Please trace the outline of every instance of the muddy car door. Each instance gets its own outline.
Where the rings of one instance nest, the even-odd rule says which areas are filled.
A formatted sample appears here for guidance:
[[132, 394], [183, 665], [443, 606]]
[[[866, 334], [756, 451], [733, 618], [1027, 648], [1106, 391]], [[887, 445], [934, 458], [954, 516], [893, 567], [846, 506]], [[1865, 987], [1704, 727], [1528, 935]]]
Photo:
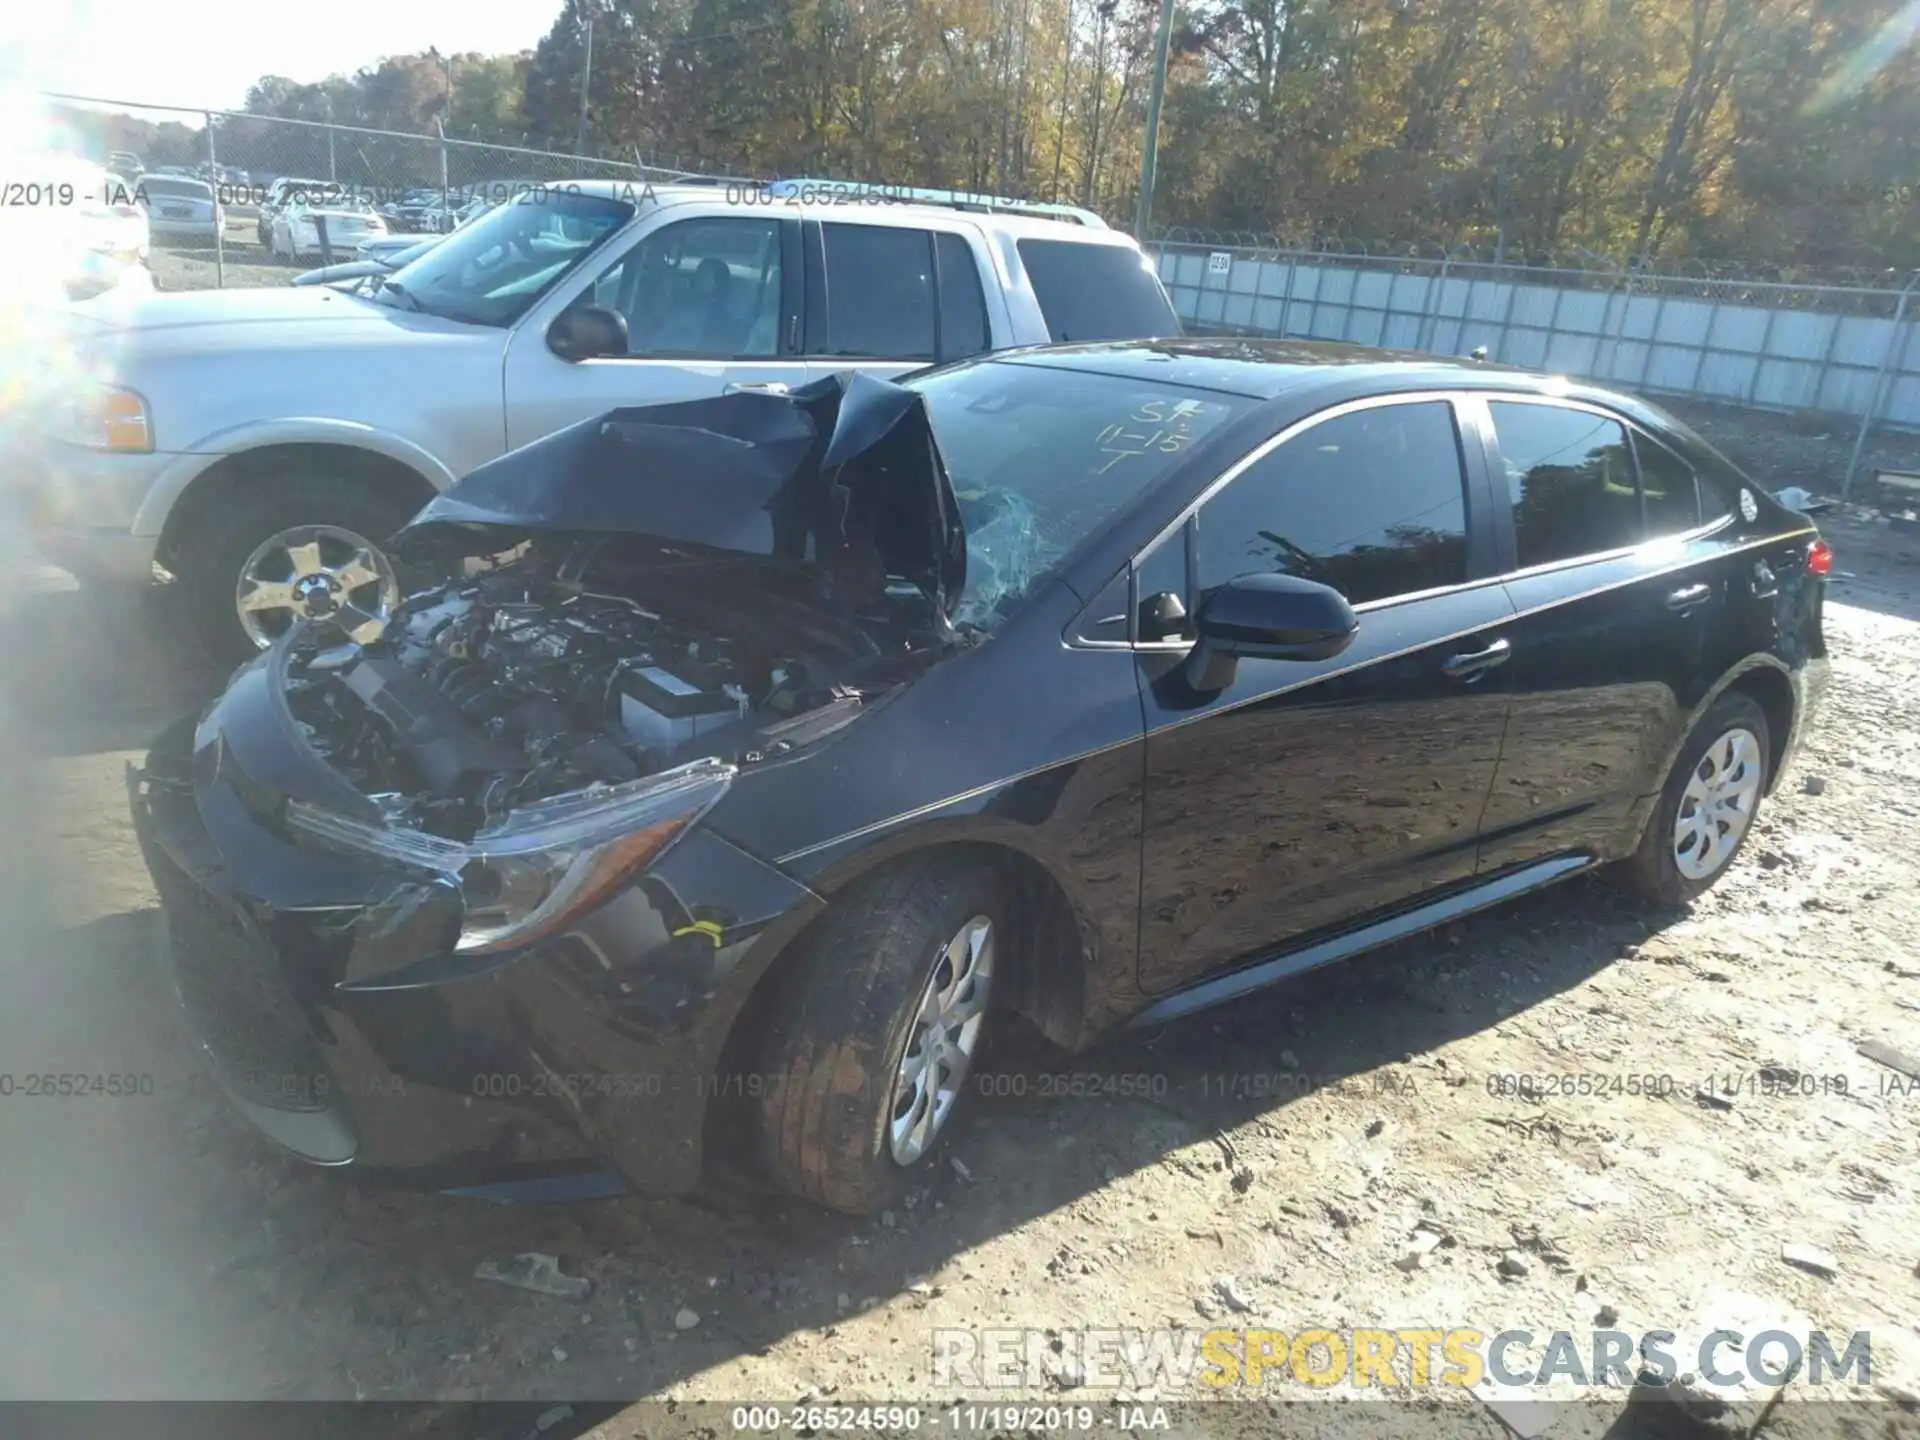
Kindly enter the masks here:
[[733, 388], [798, 388], [809, 379], [809, 367], [799, 354], [799, 224], [770, 214], [698, 214], [664, 220], [599, 269], [594, 281], [551, 320], [522, 325], [509, 344], [504, 373], [507, 448], [516, 448], [578, 421], [618, 407], [705, 398]]
[[[1507, 708], [1504, 625], [1513, 610], [1499, 583], [1472, 583], [1495, 568], [1483, 505], [1470, 503], [1467, 466], [1448, 398], [1369, 400], [1323, 412], [1257, 456], [1139, 562], [1142, 618], [1161, 621], [1139, 653], [1148, 729], [1140, 957], [1142, 988], [1159, 992], [1472, 878], [1480, 818], [1500, 753]], [[1325, 659], [1240, 659], [1223, 689], [1191, 684], [1190, 650], [1210, 600], [1230, 579], [1286, 575], [1338, 589], [1358, 615], [1350, 643]]]

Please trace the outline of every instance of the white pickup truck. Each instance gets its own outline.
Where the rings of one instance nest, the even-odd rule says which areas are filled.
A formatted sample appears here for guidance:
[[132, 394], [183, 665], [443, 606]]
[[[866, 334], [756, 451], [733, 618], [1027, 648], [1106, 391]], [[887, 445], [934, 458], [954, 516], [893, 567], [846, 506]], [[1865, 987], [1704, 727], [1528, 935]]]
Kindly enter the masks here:
[[322, 286], [103, 297], [72, 306], [59, 404], [46, 406], [23, 455], [30, 523], [42, 553], [88, 582], [150, 583], [156, 561], [185, 587], [195, 624], [216, 651], [237, 659], [306, 616], [370, 635], [397, 599], [400, 580], [379, 544], [434, 494], [486, 460], [612, 407], [698, 398], [734, 387], [793, 387], [847, 368], [887, 376], [1009, 345], [1177, 335], [1180, 322], [1136, 242], [1082, 211], [804, 182], [643, 184], [584, 181], [527, 189], [393, 274], [354, 291]]

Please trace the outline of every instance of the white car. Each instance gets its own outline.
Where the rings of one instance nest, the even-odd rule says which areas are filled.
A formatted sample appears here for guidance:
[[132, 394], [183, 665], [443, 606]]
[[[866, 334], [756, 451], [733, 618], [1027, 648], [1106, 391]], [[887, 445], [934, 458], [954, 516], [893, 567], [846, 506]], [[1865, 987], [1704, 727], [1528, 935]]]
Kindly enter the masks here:
[[[267, 645], [297, 621], [355, 614], [382, 623], [401, 587], [382, 543], [436, 493], [491, 458], [616, 407], [713, 397], [733, 388], [788, 389], [846, 370], [886, 377], [1006, 346], [1178, 335], [1180, 321], [1139, 245], [1084, 212], [914, 191], [849, 200], [817, 182], [661, 185], [587, 180], [528, 190], [446, 237], [384, 280], [348, 291], [325, 284], [103, 297], [71, 306], [71, 353], [43, 370], [55, 393], [30, 409], [44, 429], [8, 462], [30, 492], [33, 533], [47, 558], [90, 581], [150, 581], [155, 560], [178, 578], [199, 631], [218, 650], [236, 657]], [[1126, 416], [1088, 415], [1088, 444]]]
[[387, 237], [386, 222], [370, 208], [344, 199], [318, 203], [296, 200], [278, 212], [271, 221], [270, 248], [273, 254], [290, 258], [329, 252], [342, 256], [351, 255], [363, 240]]
[[143, 175], [134, 187], [136, 196], [145, 206], [151, 235], [162, 240], [213, 243], [225, 221], [225, 213], [211, 186], [199, 179], [155, 172]]
[[0, 249], [10, 257], [6, 275], [0, 279], [0, 291], [39, 302], [91, 297], [134, 276], [145, 279], [150, 247], [147, 213], [137, 201], [134, 184], [80, 157], [54, 152], [0, 160], [11, 173], [33, 175], [35, 179], [15, 184], [16, 201], [0, 208]]
[[297, 199], [318, 202], [335, 194], [338, 188], [327, 182], [296, 177], [282, 176], [271, 181], [259, 202], [255, 228], [258, 241], [264, 247], [270, 247], [272, 222], [282, 209]]

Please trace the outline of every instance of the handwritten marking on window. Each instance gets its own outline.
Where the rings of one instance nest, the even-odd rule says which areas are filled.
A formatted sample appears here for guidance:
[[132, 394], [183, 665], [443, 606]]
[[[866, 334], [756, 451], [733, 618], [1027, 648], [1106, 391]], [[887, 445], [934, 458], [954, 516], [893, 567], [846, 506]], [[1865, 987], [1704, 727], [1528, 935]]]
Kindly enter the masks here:
[[1125, 421], [1108, 425], [1095, 436], [1096, 444], [1102, 453], [1111, 457], [1095, 474], [1103, 474], [1124, 460], [1154, 452], [1176, 455], [1192, 441], [1191, 422], [1205, 414], [1204, 401], [1152, 399], [1143, 402]]

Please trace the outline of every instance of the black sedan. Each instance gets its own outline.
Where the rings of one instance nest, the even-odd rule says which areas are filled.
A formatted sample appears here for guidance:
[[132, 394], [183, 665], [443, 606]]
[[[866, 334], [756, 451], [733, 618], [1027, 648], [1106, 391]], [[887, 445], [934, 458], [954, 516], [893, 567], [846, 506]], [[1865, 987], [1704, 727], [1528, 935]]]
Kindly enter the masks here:
[[1657, 904], [1684, 904], [1724, 874], [1795, 748], [1823, 679], [1823, 540], [1690, 431], [1636, 399], [1513, 370], [1343, 347], [1174, 340], [1040, 348], [979, 358], [891, 384], [865, 377], [611, 413], [501, 458], [438, 497], [395, 540], [404, 562], [436, 578], [380, 629], [342, 604], [243, 668], [203, 716], [162, 737], [130, 782], [134, 815], [167, 917], [181, 993], [225, 1089], [264, 1133], [311, 1161], [403, 1170], [442, 1186], [605, 1169], [648, 1191], [683, 1191], [735, 1146], [778, 1185], [848, 1212], [879, 1207], [946, 1135], [985, 1035], [1013, 1010], [1065, 1047], [1184, 1014], [1605, 864]]

